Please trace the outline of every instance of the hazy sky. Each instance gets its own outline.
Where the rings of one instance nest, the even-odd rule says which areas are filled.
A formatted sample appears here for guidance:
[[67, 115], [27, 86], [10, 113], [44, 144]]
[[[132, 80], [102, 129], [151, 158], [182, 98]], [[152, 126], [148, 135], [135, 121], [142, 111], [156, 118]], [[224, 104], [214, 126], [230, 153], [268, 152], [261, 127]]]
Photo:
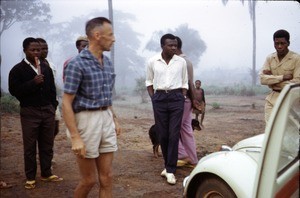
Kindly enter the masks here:
[[[117, 10], [134, 14], [137, 19], [133, 24], [136, 31], [145, 35], [143, 43], [147, 42], [153, 32], [157, 30], [162, 30], [173, 29], [184, 23], [188, 23], [190, 28], [198, 30], [201, 37], [206, 43], [208, 47], [200, 62], [199, 69], [208, 69], [214, 67], [226, 66], [232, 68], [243, 66], [250, 67], [252, 62], [252, 24], [248, 8], [248, 3], [246, 0], [244, 4], [237, 0], [230, 0], [225, 7], [220, 0], [121, 0], [113, 0], [113, 8]], [[279, 29], [287, 29], [291, 35], [291, 44], [290, 49], [300, 53], [300, 5], [295, 1], [258, 1], [256, 6], [257, 46], [257, 66], [262, 65], [265, 58], [268, 54], [274, 51], [272, 37], [273, 33]], [[107, 0], [74, 0], [70, 1], [46, 0], [51, 4], [51, 8], [54, 13], [59, 13], [52, 18], [55, 22], [71, 19], [72, 16], [81, 15], [93, 9], [99, 8], [100, 10], [107, 9], [108, 5]], [[68, 15], [65, 14], [65, 8], [72, 5], [72, 9], [68, 9]]]
[[[250, 68], [252, 64], [252, 24], [248, 8], [248, 2], [244, 1], [244, 6], [239, 0], [230, 0], [225, 7], [220, 0], [113, 0], [113, 8], [128, 13], [134, 14], [137, 20], [131, 23], [135, 31], [143, 35], [141, 39], [142, 44], [141, 49], [141, 55], [147, 57], [149, 54], [143, 54], [142, 50], [154, 31], [172, 29], [176, 29], [180, 24], [188, 23], [190, 28], [197, 30], [208, 47], [202, 57], [195, 74], [214, 68], [219, 68], [224, 67], [234, 69], [244, 68], [245, 69]], [[295, 1], [258, 1], [256, 8], [257, 50], [257, 68], [259, 70], [264, 61], [266, 56], [274, 51], [272, 36], [275, 31], [279, 29], [285, 29], [289, 31], [291, 35], [291, 40], [290, 50], [300, 53], [300, 5]], [[95, 9], [102, 11], [108, 9], [108, 5], [107, 0], [42, 0], [50, 4], [53, 18], [53, 23], [67, 21], [72, 19], [72, 17], [84, 15]], [[6, 88], [7, 78], [7, 71], [20, 60], [23, 54], [21, 48], [22, 42], [25, 37], [23, 33], [17, 29], [18, 25], [14, 25], [11, 29], [5, 32], [1, 38], [1, 55], [4, 51], [17, 56], [13, 59], [9, 57], [2, 57], [1, 79], [1, 86]], [[61, 65], [64, 63], [56, 63], [56, 65]]]

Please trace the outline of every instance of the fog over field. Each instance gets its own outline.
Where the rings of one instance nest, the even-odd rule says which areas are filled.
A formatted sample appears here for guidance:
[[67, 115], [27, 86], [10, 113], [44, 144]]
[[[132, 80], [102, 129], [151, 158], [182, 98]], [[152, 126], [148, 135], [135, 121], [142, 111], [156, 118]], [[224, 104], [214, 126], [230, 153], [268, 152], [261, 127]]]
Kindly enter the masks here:
[[[225, 4], [220, 0], [112, 0], [114, 29], [116, 38], [116, 42], [114, 46], [115, 58], [115, 65], [117, 76], [116, 89], [131, 90], [135, 87], [135, 79], [145, 77], [145, 61], [154, 54], [160, 52], [159, 39], [162, 34], [171, 32], [181, 37], [183, 41], [183, 50], [192, 61], [194, 65], [194, 79], [201, 79], [204, 85], [227, 85], [240, 84], [251, 85], [250, 71], [252, 67], [253, 35], [253, 22], [250, 17], [249, 6], [249, 1], [230, 0]], [[42, 37], [48, 42], [49, 48], [48, 58], [53, 62], [58, 72], [58, 81], [62, 88], [62, 66], [65, 60], [76, 55], [75, 41], [77, 37], [84, 34], [85, 22], [91, 18], [98, 16], [108, 17], [108, 1], [104, 0], [35, 0], [31, 2], [43, 2], [48, 7], [51, 18], [48, 22], [22, 21], [17, 21], [8, 29], [2, 32], [1, 37], [1, 88], [6, 92], [8, 88], [7, 82], [9, 70], [24, 57], [22, 43], [26, 37]], [[300, 53], [300, 7], [297, 1], [257, 1], [255, 6], [256, 38], [256, 71], [260, 69], [267, 55], [275, 51], [272, 38], [274, 32], [279, 29], [285, 29], [289, 31], [291, 36], [290, 43], [290, 50]], [[14, 1], [3, 0], [1, 3], [1, 30], [3, 26], [2, 8], [4, 2], [9, 3]], [[202, 42], [201, 46], [194, 45], [195, 38]], [[150, 45], [150, 41], [155, 42]]]

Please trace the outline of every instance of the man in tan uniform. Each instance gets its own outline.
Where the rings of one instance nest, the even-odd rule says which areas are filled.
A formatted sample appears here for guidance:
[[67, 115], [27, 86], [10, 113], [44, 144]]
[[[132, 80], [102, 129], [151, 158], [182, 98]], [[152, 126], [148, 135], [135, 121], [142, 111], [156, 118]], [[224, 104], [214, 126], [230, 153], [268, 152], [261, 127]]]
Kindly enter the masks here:
[[270, 116], [272, 109], [275, 104], [276, 100], [280, 93], [280, 92], [286, 84], [293, 83], [300, 83], [300, 55], [296, 53], [289, 50], [288, 47], [290, 43], [290, 37], [289, 33], [285, 30], [279, 30], [274, 33], [273, 37], [274, 45], [276, 51], [268, 56], [259, 74], [261, 85], [267, 85], [273, 90], [266, 96], [265, 113], [265, 121], [267, 122]]

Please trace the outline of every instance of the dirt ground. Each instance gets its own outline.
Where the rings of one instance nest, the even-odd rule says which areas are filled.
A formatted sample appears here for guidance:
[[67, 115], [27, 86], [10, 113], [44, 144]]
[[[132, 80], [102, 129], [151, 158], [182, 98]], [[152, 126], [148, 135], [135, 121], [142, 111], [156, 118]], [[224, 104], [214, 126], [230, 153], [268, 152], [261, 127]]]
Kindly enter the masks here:
[[[177, 181], [176, 185], [172, 186], [167, 184], [166, 180], [159, 175], [163, 169], [163, 161], [162, 157], [154, 158], [152, 151], [152, 146], [148, 134], [148, 130], [153, 123], [153, 116], [151, 103], [141, 104], [139, 97], [125, 97], [121, 100], [114, 101], [114, 108], [116, 111], [123, 130], [122, 134], [118, 138], [119, 149], [115, 154], [113, 165], [114, 175], [113, 195], [117, 198], [138, 197], [148, 198], [157, 197], [173, 198], [182, 197], [182, 181], [192, 170], [192, 168], [182, 167], [177, 169], [176, 175]], [[71, 151], [70, 143], [65, 134], [65, 126], [62, 120], [60, 123], [60, 132], [55, 140], [54, 157], [56, 162], [53, 167], [53, 173], [63, 177], [64, 181], [57, 183], [44, 183], [40, 181], [39, 170], [37, 176], [37, 187], [33, 190], [25, 190], [24, 185], [25, 180], [23, 156], [23, 151], [21, 131], [19, 115], [1, 114], [1, 155], [0, 180], [4, 180], [14, 186], [9, 189], [0, 189], [0, 197], [44, 198], [42, 197], [68, 198], [73, 196], [73, 192], [78, 182], [79, 178], [78, 170], [74, 155]], [[203, 131], [195, 131], [195, 136], [197, 147], [198, 159], [219, 149], [222, 144], [226, 144], [232, 146], [239, 140], [258, 134], [263, 133], [265, 127], [263, 110], [264, 100], [264, 96], [247, 97], [229, 96], [206, 96], [207, 105]], [[89, 197], [97, 197], [98, 190], [95, 186], [90, 193]], [[213, 104], [221, 105], [219, 109], [215, 109]]]

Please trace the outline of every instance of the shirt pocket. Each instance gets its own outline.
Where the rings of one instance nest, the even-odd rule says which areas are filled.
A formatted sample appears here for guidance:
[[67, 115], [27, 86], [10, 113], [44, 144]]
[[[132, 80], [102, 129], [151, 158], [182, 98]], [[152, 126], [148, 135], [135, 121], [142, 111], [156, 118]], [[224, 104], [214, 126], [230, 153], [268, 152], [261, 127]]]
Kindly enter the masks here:
[[283, 68], [285, 72], [285, 73], [290, 74], [292, 74], [295, 69], [295, 63], [291, 60], [289, 60], [289, 61], [284, 64], [283, 63]]

